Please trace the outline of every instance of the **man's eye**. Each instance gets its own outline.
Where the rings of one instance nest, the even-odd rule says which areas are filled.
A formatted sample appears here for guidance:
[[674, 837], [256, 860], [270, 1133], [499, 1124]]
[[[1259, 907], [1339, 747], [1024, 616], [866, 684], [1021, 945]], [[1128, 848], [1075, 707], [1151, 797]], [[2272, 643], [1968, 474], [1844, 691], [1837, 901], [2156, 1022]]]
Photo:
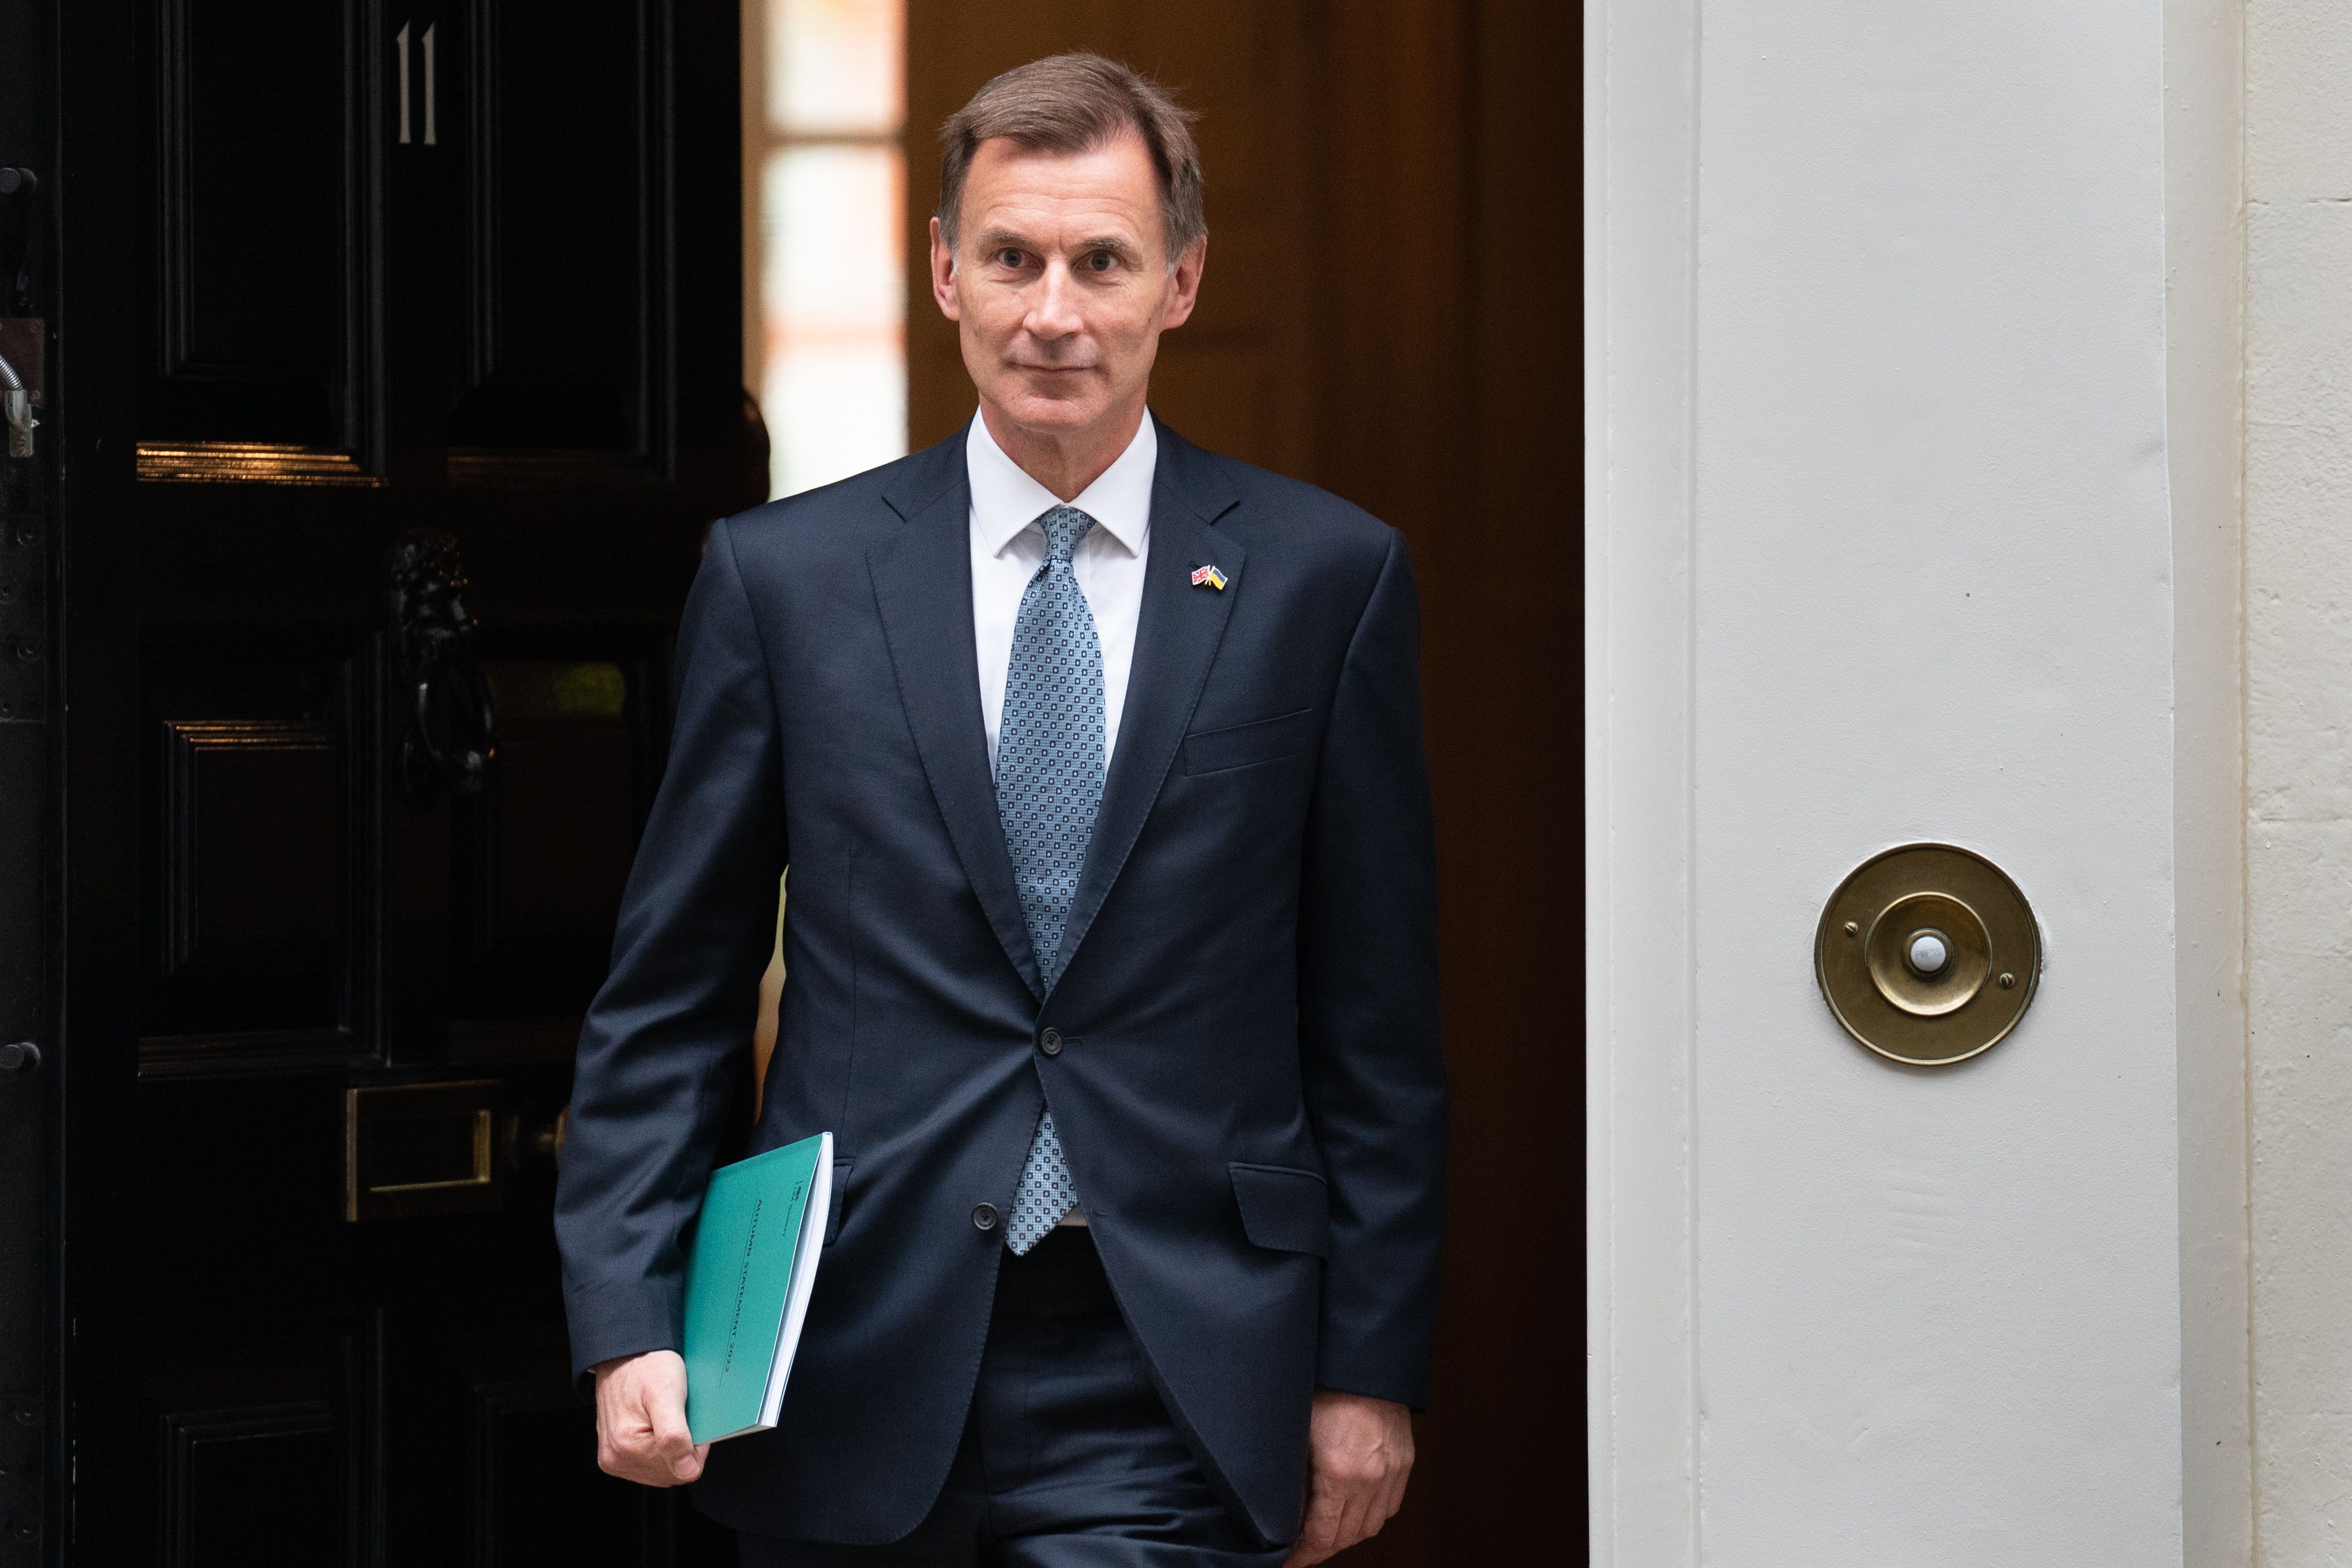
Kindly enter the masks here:
[[1097, 251], [1089, 256], [1087, 264], [1093, 271], [1101, 272], [1110, 270], [1115, 259], [1108, 252]]
[[1023, 263], [1023, 253], [1017, 249], [1006, 248], [999, 252], [998, 259], [1003, 266], [1011, 268], [1018, 268]]

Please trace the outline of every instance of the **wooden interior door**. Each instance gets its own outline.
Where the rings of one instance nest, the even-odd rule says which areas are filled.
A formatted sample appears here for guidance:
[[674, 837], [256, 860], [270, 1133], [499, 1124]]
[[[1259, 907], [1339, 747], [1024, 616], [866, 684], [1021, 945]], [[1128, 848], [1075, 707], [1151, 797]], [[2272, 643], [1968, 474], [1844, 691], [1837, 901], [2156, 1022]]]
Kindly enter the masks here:
[[930, 300], [920, 235], [938, 196], [935, 131], [992, 73], [1058, 50], [1092, 47], [1158, 78], [1198, 113], [1211, 239], [1199, 310], [1161, 342], [1153, 409], [1193, 441], [1320, 485], [1364, 507], [1407, 535], [1422, 593], [1423, 694], [1439, 845], [1444, 1020], [1453, 1103], [1449, 1225], [1431, 1410], [1417, 1422], [1419, 1458], [1404, 1510], [1380, 1536], [1340, 1559], [1353, 1568], [1578, 1563], [1585, 1547], [1583, 1183], [1580, 10], [1555, 0], [1041, 0], [1017, 7], [908, 0], [908, 407], [917, 445], [943, 437], [975, 407], [953, 333]]
[[42, 28], [56, 78], [52, 243], [39, 301], [53, 354], [45, 445], [58, 610], [52, 828], [55, 1359], [46, 1556], [84, 1563], [685, 1563], [732, 1559], [677, 1501], [598, 1475], [589, 1412], [570, 1387], [550, 1209], [577, 1022], [603, 975], [619, 895], [665, 747], [670, 638], [708, 521], [764, 495], [764, 444], [740, 386], [735, 6], [646, 0], [9, 0]]

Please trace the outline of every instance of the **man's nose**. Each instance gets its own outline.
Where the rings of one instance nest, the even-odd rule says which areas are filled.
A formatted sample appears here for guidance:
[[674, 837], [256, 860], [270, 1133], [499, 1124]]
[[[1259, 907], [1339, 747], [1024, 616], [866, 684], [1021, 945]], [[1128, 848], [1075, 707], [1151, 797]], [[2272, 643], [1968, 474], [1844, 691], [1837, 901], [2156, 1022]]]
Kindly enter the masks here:
[[1058, 340], [1075, 336], [1084, 325], [1077, 308], [1075, 282], [1066, 263], [1054, 259], [1045, 268], [1025, 324], [1031, 334], [1044, 340]]

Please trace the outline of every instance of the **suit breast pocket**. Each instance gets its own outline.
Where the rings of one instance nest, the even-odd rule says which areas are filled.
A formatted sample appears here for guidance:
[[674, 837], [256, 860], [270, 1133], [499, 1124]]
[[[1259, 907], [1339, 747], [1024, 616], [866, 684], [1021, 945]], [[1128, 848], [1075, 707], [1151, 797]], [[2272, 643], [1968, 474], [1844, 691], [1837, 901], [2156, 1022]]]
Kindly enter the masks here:
[[1192, 732], [1184, 739], [1181, 755], [1183, 771], [1190, 776], [1230, 771], [1277, 760], [1307, 751], [1313, 739], [1315, 709], [1306, 707], [1293, 712], [1236, 726]]

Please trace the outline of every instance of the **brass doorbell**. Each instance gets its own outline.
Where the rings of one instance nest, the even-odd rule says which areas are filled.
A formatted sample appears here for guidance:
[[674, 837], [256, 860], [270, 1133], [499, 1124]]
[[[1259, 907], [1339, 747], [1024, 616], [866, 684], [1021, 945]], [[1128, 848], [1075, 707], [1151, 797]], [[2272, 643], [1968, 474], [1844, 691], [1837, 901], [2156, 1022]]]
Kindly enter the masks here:
[[1959, 1061], [1988, 1050], [2010, 1033], [2032, 1000], [2042, 960], [2039, 928], [2024, 895], [2000, 868], [1970, 852], [1946, 844], [1922, 843], [1891, 849], [1863, 863], [1844, 879], [1823, 910], [1816, 938], [1815, 976], [1833, 1016], [1857, 1041], [1882, 1056], [1909, 1064], [1937, 1065]]

